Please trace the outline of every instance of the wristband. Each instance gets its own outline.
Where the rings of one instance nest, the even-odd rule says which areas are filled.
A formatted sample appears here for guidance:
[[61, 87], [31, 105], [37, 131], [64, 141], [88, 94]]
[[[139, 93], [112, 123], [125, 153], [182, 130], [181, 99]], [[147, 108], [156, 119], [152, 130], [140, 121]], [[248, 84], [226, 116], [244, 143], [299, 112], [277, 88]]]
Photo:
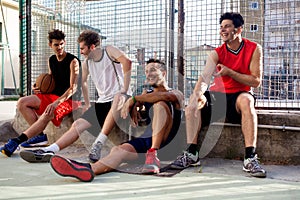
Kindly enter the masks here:
[[135, 105], [136, 101], [135, 96], [132, 96], [132, 99]]

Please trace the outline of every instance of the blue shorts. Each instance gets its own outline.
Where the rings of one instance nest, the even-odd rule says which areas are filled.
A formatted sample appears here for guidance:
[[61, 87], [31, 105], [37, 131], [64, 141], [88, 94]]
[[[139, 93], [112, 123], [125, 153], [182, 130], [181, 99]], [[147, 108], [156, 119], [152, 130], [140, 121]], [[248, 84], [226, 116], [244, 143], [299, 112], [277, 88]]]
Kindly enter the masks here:
[[[145, 153], [151, 148], [152, 144], [152, 123], [150, 123], [147, 127], [143, 134], [139, 137], [129, 141], [127, 143], [131, 144], [135, 149], [137, 153]], [[180, 110], [173, 109], [170, 107], [169, 107], [173, 116], [173, 124], [168, 136], [167, 140], [161, 144], [160, 148], [164, 147], [165, 146], [171, 142], [176, 135], [180, 126], [181, 121], [182, 117], [182, 111]]]

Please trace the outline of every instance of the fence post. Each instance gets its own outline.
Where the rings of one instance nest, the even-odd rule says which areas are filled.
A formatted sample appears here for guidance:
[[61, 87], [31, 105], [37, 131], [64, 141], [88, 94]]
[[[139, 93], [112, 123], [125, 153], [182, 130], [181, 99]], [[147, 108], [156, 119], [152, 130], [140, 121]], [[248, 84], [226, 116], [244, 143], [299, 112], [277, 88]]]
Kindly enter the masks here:
[[184, 93], [184, 59], [183, 55], [184, 47], [184, 24], [185, 20], [184, 5], [184, 0], [179, 0], [178, 3], [178, 40], [177, 61], [178, 79], [177, 78], [178, 84], [178, 90], [179, 90]]

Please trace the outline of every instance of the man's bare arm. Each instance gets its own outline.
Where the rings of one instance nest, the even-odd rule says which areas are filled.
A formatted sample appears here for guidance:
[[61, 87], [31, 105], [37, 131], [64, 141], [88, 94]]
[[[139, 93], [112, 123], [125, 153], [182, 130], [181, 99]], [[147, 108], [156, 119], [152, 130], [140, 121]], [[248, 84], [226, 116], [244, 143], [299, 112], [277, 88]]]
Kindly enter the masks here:
[[171, 102], [172, 104], [176, 105], [175, 109], [181, 109], [183, 106], [183, 95], [180, 91], [176, 90], [171, 90], [173, 91], [165, 92], [155, 92], [138, 95], [134, 97], [136, 101], [141, 102], [155, 103], [161, 101]]

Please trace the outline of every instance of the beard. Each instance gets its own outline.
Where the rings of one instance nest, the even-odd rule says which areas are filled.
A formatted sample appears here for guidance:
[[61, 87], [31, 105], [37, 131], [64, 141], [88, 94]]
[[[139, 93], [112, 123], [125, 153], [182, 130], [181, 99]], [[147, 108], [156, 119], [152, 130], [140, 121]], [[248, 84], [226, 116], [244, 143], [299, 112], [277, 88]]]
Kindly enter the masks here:
[[154, 84], [150, 84], [151, 87], [156, 88], [159, 86], [155, 83]]

